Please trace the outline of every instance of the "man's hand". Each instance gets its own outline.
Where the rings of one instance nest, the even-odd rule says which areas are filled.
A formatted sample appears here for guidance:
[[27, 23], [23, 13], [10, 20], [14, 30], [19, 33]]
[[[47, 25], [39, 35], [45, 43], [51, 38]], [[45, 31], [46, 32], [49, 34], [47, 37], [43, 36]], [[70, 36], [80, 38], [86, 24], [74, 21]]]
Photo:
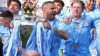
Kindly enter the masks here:
[[70, 17], [65, 18], [63, 21], [65, 24], [70, 24], [72, 20], [72, 18]]
[[4, 43], [4, 39], [3, 41], [0, 35], [0, 40], [2, 43], [3, 45]]
[[67, 40], [68, 38], [68, 32], [65, 30], [60, 30], [56, 28], [54, 28], [54, 32], [60, 37], [63, 39]]
[[40, 17], [36, 17], [38, 18], [35, 18], [34, 22], [42, 22], [44, 27], [45, 28], [49, 29], [50, 31], [51, 27], [47, 20], [43, 18], [41, 19]]
[[5, 43], [3, 39], [2, 41], [3, 45]]
[[36, 17], [35, 19], [34, 17], [34, 22], [36, 22], [40, 21], [40, 17]]
[[31, 6], [35, 7], [38, 2], [37, 0], [31, 0], [31, 1], [33, 5]]
[[50, 24], [46, 21], [41, 22], [43, 23], [44, 28], [46, 28], [50, 30], [51, 28]]

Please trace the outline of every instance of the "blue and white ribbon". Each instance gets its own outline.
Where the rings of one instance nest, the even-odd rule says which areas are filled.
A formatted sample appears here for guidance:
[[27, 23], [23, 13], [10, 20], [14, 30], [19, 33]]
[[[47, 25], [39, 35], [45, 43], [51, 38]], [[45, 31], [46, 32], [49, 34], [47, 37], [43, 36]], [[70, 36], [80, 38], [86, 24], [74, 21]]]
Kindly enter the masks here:
[[[7, 50], [7, 52], [5, 56], [16, 56], [17, 54], [18, 48], [13, 47], [13, 40], [15, 35], [18, 31], [19, 26], [20, 22], [20, 21], [16, 23], [11, 36]], [[14, 48], [16, 49], [13, 49]]]
[[36, 37], [37, 40], [36, 44], [37, 42], [37, 47], [38, 51], [41, 55], [42, 56], [43, 55], [42, 50], [42, 40], [41, 42], [42, 38], [41, 40], [42, 36], [41, 34], [42, 34], [41, 30], [43, 26], [43, 25], [40, 21], [37, 26], [37, 30]]

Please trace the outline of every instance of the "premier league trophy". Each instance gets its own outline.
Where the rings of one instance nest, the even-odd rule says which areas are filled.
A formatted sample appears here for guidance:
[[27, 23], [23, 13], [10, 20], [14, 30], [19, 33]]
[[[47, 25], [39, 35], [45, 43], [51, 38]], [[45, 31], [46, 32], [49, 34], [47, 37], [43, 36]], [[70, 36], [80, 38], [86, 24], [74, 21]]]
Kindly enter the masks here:
[[35, 14], [36, 9], [36, 5], [37, 3], [33, 6], [34, 5], [30, 2], [31, 3], [25, 2], [23, 7], [24, 11], [24, 16], [25, 20], [22, 21], [20, 27], [20, 35], [22, 42], [22, 47], [25, 48], [28, 40], [32, 32], [34, 24], [33, 22], [35, 17], [36, 17], [36, 12]]

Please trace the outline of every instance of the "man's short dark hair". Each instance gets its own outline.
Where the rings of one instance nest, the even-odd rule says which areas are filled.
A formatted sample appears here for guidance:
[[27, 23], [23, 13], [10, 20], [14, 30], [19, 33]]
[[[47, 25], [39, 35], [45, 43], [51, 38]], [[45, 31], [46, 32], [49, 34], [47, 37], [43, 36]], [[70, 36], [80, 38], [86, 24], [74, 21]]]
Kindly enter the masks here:
[[77, 0], [79, 1], [74, 1], [71, 5], [72, 7], [74, 3], [80, 3], [81, 4], [83, 11], [85, 8], [85, 3], [82, 1], [81, 1]]
[[47, 1], [43, 3], [42, 6], [42, 10], [44, 8], [49, 4], [54, 4], [54, 2], [52, 1]]
[[4, 11], [2, 11], [0, 15], [0, 17], [5, 17], [3, 18], [7, 17], [12, 19], [10, 20], [13, 20], [13, 13], [8, 10]]
[[61, 0], [56, 0], [52, 1], [55, 2], [60, 3], [64, 8], [64, 2]]
[[8, 5], [9, 7], [10, 5], [10, 3], [13, 2], [17, 2], [20, 8], [21, 8], [21, 2], [18, 0], [11, 0]]

